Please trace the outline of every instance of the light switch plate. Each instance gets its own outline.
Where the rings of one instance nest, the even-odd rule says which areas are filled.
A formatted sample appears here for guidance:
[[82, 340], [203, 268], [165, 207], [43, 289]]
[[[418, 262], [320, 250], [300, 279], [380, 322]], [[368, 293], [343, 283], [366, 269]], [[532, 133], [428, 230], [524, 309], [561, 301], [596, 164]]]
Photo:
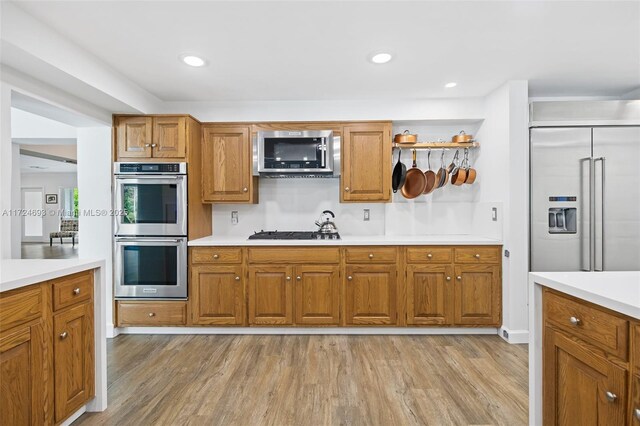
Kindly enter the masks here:
[[233, 225], [237, 225], [239, 220], [238, 217], [238, 211], [232, 211], [231, 214], [231, 222]]
[[370, 221], [370, 209], [363, 209], [363, 221]]
[[492, 221], [497, 221], [497, 209], [498, 208], [494, 207], [492, 209]]

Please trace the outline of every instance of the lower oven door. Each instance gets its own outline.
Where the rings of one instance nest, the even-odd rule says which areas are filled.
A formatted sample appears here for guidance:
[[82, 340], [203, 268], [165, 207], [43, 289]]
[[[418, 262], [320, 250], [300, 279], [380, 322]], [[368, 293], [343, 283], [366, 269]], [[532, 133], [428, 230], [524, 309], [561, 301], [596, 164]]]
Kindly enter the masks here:
[[115, 237], [115, 269], [114, 273], [115, 281], [115, 298], [166, 298], [185, 299], [187, 295], [187, 239], [183, 237], [174, 238], [168, 237]]

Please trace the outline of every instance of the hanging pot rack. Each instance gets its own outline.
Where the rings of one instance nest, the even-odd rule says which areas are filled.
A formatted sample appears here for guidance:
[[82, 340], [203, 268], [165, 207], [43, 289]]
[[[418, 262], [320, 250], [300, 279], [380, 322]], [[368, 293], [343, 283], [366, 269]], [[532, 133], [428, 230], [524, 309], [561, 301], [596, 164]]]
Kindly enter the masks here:
[[457, 143], [449, 142], [422, 142], [411, 144], [403, 144], [393, 143], [393, 148], [406, 149], [456, 149], [473, 148], [477, 148], [481, 145], [479, 143], [474, 141], [474, 142]]

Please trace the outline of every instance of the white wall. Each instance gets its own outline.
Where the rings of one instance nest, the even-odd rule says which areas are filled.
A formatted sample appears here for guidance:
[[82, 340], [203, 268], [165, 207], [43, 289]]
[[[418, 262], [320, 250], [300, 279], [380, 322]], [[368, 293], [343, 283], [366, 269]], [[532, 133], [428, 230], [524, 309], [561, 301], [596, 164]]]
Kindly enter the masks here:
[[[21, 178], [21, 185], [23, 188], [32, 187], [39, 187], [43, 188], [45, 194], [58, 194], [58, 204], [45, 204], [44, 207], [47, 213], [43, 220], [43, 233], [42, 242], [49, 242], [49, 233], [58, 231], [61, 217], [59, 214], [61, 207], [60, 189], [65, 188], [73, 188], [77, 187], [77, 173], [22, 173]], [[64, 239], [65, 243], [71, 241], [68, 239]]]
[[[21, 186], [20, 157], [19, 146], [15, 144], [11, 144], [12, 152], [11, 185], [11, 204], [13, 208], [21, 208], [22, 199]], [[22, 219], [21, 215], [15, 215], [11, 217], [11, 258], [21, 258]]]
[[0, 259], [12, 258], [12, 219], [9, 213], [12, 207], [12, 171], [13, 157], [11, 139], [11, 90], [9, 86], [3, 82], [0, 82]]
[[76, 128], [72, 126], [15, 108], [11, 108], [11, 135], [12, 139], [36, 138], [39, 139], [76, 139]]
[[93, 128], [79, 128], [77, 149], [78, 159], [78, 184], [80, 213], [79, 218], [79, 227], [81, 234], [82, 242], [79, 247], [79, 257], [105, 259], [106, 265], [104, 277], [107, 285], [106, 294], [106, 318], [108, 335], [112, 337], [113, 329], [113, 313], [111, 301], [113, 297], [112, 258], [113, 220], [112, 216], [97, 214], [102, 210], [107, 212], [112, 209], [111, 182], [111, 128], [106, 126]]

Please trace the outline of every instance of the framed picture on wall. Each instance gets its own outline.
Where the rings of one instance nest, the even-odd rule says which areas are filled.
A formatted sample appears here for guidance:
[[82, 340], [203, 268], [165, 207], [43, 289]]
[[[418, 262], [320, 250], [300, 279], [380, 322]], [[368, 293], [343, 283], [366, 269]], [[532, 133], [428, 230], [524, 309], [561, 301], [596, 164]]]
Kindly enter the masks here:
[[58, 202], [58, 195], [56, 194], [46, 194], [45, 198], [46, 202], [46, 204], [57, 204]]

